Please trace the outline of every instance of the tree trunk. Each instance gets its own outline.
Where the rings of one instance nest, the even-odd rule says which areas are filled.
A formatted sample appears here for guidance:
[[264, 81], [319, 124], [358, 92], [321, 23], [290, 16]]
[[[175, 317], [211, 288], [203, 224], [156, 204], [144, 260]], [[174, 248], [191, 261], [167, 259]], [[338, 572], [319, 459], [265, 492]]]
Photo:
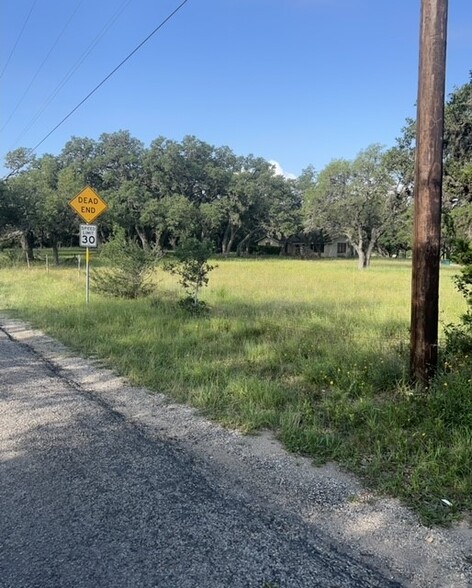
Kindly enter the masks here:
[[33, 242], [33, 236], [31, 231], [22, 231], [20, 238], [20, 243], [25, 256], [25, 260], [28, 264], [30, 262], [34, 259]]
[[364, 241], [362, 233], [362, 229], [358, 228], [358, 243], [351, 241], [354, 248], [358, 256], [358, 269], [362, 270], [366, 267], [365, 265], [366, 261], [364, 247]]
[[229, 220], [224, 236], [222, 246], [222, 252], [225, 257], [229, 255], [235, 239], [237, 233], [239, 229], [235, 229], [234, 225]]
[[366, 267], [366, 258], [365, 253], [362, 248], [358, 248], [356, 249], [358, 256], [358, 269], [362, 270], [363, 269]]
[[164, 238], [163, 240], [164, 235], [164, 231], [159, 230], [155, 229], [153, 233], [153, 236], [156, 244], [162, 251], [164, 248]]
[[142, 246], [145, 251], [149, 250], [150, 246], [149, 245], [149, 241], [146, 234], [144, 230], [142, 230], [139, 226], [135, 225], [135, 230], [141, 242]]
[[52, 246], [52, 252], [54, 263], [57, 267], [59, 264], [59, 249], [58, 245], [56, 241], [53, 241]]
[[249, 233], [238, 243], [237, 248], [237, 256], [241, 258], [241, 253], [244, 247], [247, 251], [247, 246], [250, 240], [250, 239], [254, 233], [254, 231], [252, 231]]
[[233, 228], [231, 236], [229, 241], [227, 245], [227, 256], [229, 255], [233, 246], [234, 242], [237, 232], [238, 231], [233, 229], [235, 228]]
[[369, 268], [373, 251], [377, 242], [378, 237], [379, 233], [376, 229], [372, 229], [372, 233], [367, 244], [363, 234], [360, 228], [358, 231], [358, 243], [352, 243], [352, 247], [353, 246], [358, 256], [358, 268], [360, 270]]
[[228, 252], [228, 244], [230, 236], [230, 228], [231, 224], [232, 223], [228, 222], [223, 237], [221, 247], [223, 256], [227, 256]]
[[280, 256], [283, 256], [288, 254], [288, 240], [287, 237], [284, 241], [279, 253]]
[[368, 245], [366, 253], [365, 252], [365, 257], [364, 268], [366, 268], [370, 267], [371, 258], [376, 242], [376, 238], [372, 237]]

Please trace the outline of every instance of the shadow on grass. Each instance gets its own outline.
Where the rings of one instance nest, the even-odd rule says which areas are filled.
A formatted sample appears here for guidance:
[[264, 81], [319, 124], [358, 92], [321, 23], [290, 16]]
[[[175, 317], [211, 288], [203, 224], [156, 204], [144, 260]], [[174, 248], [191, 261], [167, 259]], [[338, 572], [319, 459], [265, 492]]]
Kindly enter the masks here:
[[[180, 586], [191, 580], [193, 585], [213, 587], [233, 585], [236, 577], [240, 586], [252, 584], [256, 579], [313, 585], [320, 576], [326, 585], [345, 584], [394, 587], [400, 585], [385, 574], [375, 558], [366, 563], [345, 546], [335, 541], [297, 513], [267, 499], [251, 482], [213, 464], [210, 476], [198, 455], [201, 447], [191, 449], [177, 441], [150, 435], [88, 394], [82, 394], [54, 376], [34, 355], [21, 348], [2, 363], [9, 375], [2, 382], [9, 389], [8, 402], [4, 407], [0, 458], [2, 514], [0, 526], [4, 540], [0, 557], [4, 586], [46, 586], [69, 585], [106, 586]], [[240, 493], [242, 483], [248, 492]]]
[[[232, 300], [220, 301], [205, 318], [189, 316], [174, 301], [163, 296], [157, 300], [126, 301], [113, 299], [96, 300], [87, 307], [44, 307], [26, 312], [28, 318], [78, 351], [99, 357], [133, 382], [170, 395], [176, 400], [189, 403], [223, 423], [250, 432], [266, 428], [273, 429], [290, 449], [311, 456], [318, 464], [333, 459], [348, 466], [380, 491], [399, 496], [415, 507], [427, 522], [448, 521], [472, 507], [472, 478], [470, 467], [472, 436], [465, 423], [472, 421], [469, 374], [448, 389], [452, 375], [442, 375], [428, 395], [407, 386], [408, 325], [388, 317], [380, 320], [375, 315], [375, 301], [356, 314], [345, 305], [294, 303], [283, 300], [264, 303], [244, 303]], [[454, 504], [446, 513], [440, 500], [445, 497]]]
[[379, 324], [365, 317], [356, 319], [350, 310], [340, 306], [279, 302], [252, 304], [231, 301], [215, 306], [208, 317], [191, 317], [174, 302], [163, 297], [158, 300], [127, 301], [112, 299], [94, 301], [89, 307], [49, 307], [35, 310], [31, 318], [43, 328], [80, 352], [100, 357], [133, 382], [170, 395], [182, 402], [188, 402], [227, 424], [251, 431], [266, 427], [280, 431], [287, 427], [287, 414], [315, 405], [328, 405], [332, 398], [342, 395], [344, 404], [363, 397], [380, 398], [381, 394], [395, 389], [405, 376], [405, 340], [402, 335], [405, 326], [391, 319]]

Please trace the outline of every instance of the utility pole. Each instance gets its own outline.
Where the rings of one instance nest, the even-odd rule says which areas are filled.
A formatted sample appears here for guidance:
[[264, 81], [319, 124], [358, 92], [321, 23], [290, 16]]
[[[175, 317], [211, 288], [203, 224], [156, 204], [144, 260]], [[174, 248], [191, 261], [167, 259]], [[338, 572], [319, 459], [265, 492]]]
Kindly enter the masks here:
[[445, 95], [445, 73], [448, 0], [422, 0], [421, 5], [420, 49], [417, 112], [416, 159], [415, 174], [415, 212], [413, 258], [411, 318], [411, 355], [410, 370], [413, 381], [426, 385], [437, 369], [438, 349], [438, 317], [440, 249], [441, 207], [442, 194], [444, 109]]

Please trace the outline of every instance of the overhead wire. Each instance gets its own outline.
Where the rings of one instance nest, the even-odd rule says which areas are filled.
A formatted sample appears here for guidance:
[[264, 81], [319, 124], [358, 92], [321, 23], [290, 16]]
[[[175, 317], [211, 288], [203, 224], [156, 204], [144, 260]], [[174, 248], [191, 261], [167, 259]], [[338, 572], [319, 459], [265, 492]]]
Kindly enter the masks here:
[[9, 150], [13, 149], [39, 119], [48, 107], [79, 68], [88, 56], [98, 44], [103, 37], [109, 30], [132, 0], [124, 0], [121, 4], [102, 28], [93, 40], [62, 79], [50, 95], [49, 95], [30, 120], [15, 139]]
[[20, 31], [5, 64], [0, 74], [0, 79], [2, 78], [8, 66], [17, 47], [22, 37], [30, 18], [36, 4], [38, 0], [33, 0], [31, 7], [28, 13]]
[[[161, 21], [159, 25], [155, 27], [147, 37], [142, 41], [100, 82], [58, 123], [33, 147], [28, 150], [28, 156], [35, 152], [48, 138], [86, 102], [128, 61], [140, 49], [170, 20], [178, 13], [189, 0], [183, 0], [165, 19]], [[25, 165], [23, 164], [4, 177], [3, 180], [7, 179], [19, 171]]]
[[0, 133], [4, 130], [15, 114], [37, 78], [39, 74], [50, 57], [73, 19], [78, 10], [85, 0], [79, 0], [66, 23], [52, 45], [47, 54], [37, 69], [28, 85], [9, 116], [6, 121], [0, 129]]

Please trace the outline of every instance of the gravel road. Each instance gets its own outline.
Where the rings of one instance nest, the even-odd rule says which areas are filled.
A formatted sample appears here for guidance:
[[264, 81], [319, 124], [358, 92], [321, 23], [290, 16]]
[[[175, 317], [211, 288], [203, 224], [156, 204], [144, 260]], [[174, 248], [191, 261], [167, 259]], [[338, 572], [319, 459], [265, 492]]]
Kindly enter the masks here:
[[414, 515], [394, 500], [381, 499], [366, 492], [357, 480], [332, 465], [315, 469], [308, 459], [287, 454], [269, 434], [252, 437], [220, 428], [186, 407], [174, 404], [164, 396], [133, 387], [97, 362], [77, 357], [63, 346], [24, 323], [0, 315], [0, 584], [1, 588], [83, 587], [98, 588], [145, 587], [180, 588], [253, 587], [257, 588], [328, 587], [410, 587], [464, 588], [472, 586], [472, 530], [467, 523], [450, 530], [429, 529], [419, 524]]

